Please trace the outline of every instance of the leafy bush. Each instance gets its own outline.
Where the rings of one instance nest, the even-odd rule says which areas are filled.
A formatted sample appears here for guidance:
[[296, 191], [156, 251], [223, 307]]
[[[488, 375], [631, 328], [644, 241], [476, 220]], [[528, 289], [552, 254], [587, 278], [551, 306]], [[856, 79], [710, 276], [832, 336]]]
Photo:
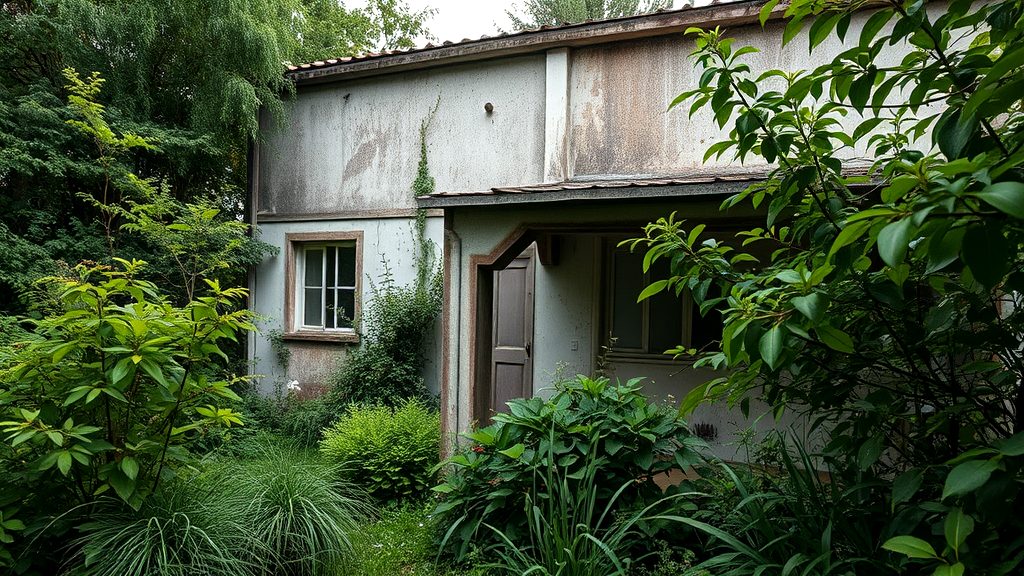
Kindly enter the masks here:
[[876, 481], [855, 484], [840, 471], [823, 467], [801, 445], [785, 441], [785, 436], [777, 432], [761, 448], [772, 465], [730, 465], [723, 463], [698, 468], [700, 478], [688, 484], [704, 496], [695, 498], [699, 509], [682, 522], [695, 528], [705, 538], [695, 546], [701, 561], [696, 568], [738, 574], [757, 574], [766, 569], [782, 571], [785, 566], [794, 573], [811, 573], [820, 575], [881, 574], [891, 569], [883, 554], [879, 554], [880, 541], [877, 535], [883, 531], [888, 520], [883, 484]]
[[78, 266], [79, 278], [61, 281], [62, 312], [34, 323], [34, 331], [29, 340], [4, 356], [0, 376], [8, 420], [0, 423], [26, 477], [43, 477], [54, 481], [60, 495], [84, 502], [109, 489], [136, 508], [157, 483], [174, 472], [167, 462], [186, 458], [189, 432], [203, 427], [241, 423], [233, 411], [215, 405], [238, 398], [230, 387], [235, 381], [216, 377], [223, 358], [221, 343], [237, 339], [237, 333], [252, 329], [248, 310], [234, 310], [247, 293], [242, 289], [221, 289], [215, 281], [208, 284], [210, 292], [180, 308], [168, 304], [157, 286], [134, 277], [145, 263], [120, 261], [121, 270]]
[[108, 499], [91, 521], [81, 527], [83, 534], [76, 543], [80, 552], [72, 573], [91, 576], [119, 576], [125, 574], [212, 574], [228, 576], [262, 576], [268, 574], [287, 576], [334, 576], [352, 556], [350, 537], [368, 515], [368, 508], [353, 496], [353, 489], [338, 478], [337, 471], [292, 448], [267, 442], [265, 437], [259, 456], [250, 460], [226, 459], [211, 462], [200, 474], [165, 485], [136, 511]]
[[393, 502], [417, 498], [427, 493], [435, 479], [434, 469], [439, 459], [440, 447], [440, 415], [415, 399], [408, 399], [395, 408], [384, 406], [351, 406], [332, 428], [325, 430], [320, 450], [328, 461], [336, 464], [344, 477], [362, 488], [381, 502]]
[[381, 284], [372, 286], [372, 295], [359, 323], [365, 328], [361, 346], [347, 357], [334, 377], [325, 400], [333, 408], [340, 409], [351, 403], [396, 405], [410, 397], [427, 399], [431, 396], [423, 381], [422, 373], [426, 360], [426, 344], [441, 306], [442, 290], [442, 277], [436, 273], [422, 278], [411, 286], [396, 286], [385, 262], [385, 272]]
[[508, 574], [537, 574], [541, 576], [590, 576], [596, 574], [623, 576], [631, 572], [634, 561], [641, 561], [652, 554], [635, 555], [637, 541], [648, 539], [642, 528], [644, 523], [657, 519], [656, 510], [664, 511], [670, 502], [686, 495], [680, 494], [659, 499], [641, 509], [625, 512], [618, 510], [618, 500], [637, 480], [627, 479], [609, 498], [599, 501], [600, 488], [598, 484], [603, 468], [611, 462], [608, 456], [599, 453], [600, 436], [592, 436], [590, 445], [585, 452], [583, 468], [573, 473], [563, 471], [556, 454], [557, 442], [553, 426], [542, 453], [547, 469], [534, 469], [533, 485], [526, 495], [523, 513], [527, 521], [526, 538], [514, 540], [499, 530], [488, 525], [502, 541], [493, 547], [500, 560], [492, 566]]
[[616, 512], [641, 509], [664, 496], [654, 478], [675, 468], [686, 468], [700, 460], [694, 449], [699, 443], [673, 408], [650, 403], [641, 391], [640, 379], [613, 385], [607, 379], [578, 376], [575, 380], [559, 383], [551, 399], [534, 398], [509, 401], [510, 413], [495, 415], [493, 425], [463, 435], [475, 443], [448, 459], [450, 472], [443, 484], [435, 488], [442, 500], [435, 512], [444, 535], [443, 543], [461, 559], [475, 546], [497, 542], [496, 533], [483, 527], [487, 523], [514, 543], [523, 543], [528, 531], [527, 497], [536, 502], [549, 497], [545, 488], [536, 484], [554, 461], [572, 490], [578, 487], [594, 458], [602, 462], [587, 490], [592, 492], [594, 508], [601, 510], [614, 500]]

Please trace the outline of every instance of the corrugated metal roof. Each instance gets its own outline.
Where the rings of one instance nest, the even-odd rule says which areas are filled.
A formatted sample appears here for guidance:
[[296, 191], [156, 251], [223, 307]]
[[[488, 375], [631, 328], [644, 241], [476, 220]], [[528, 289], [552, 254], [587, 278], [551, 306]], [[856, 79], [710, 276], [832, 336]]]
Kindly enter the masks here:
[[424, 53], [436, 52], [439, 59], [448, 57], [452, 50], [441, 51], [450, 48], [460, 49], [490, 42], [496, 44], [495, 48], [507, 48], [511, 40], [513, 44], [529, 44], [533, 38], [547, 33], [579, 29], [596, 28], [617, 23], [625, 23], [690, 12], [701, 11], [713, 12], [717, 9], [732, 5], [761, 4], [765, 0], [714, 0], [709, 4], [698, 6], [686, 6], [676, 9], [666, 9], [644, 14], [600, 20], [588, 20], [583, 22], [554, 26], [543, 26], [515, 32], [502, 33], [492, 36], [485, 35], [478, 38], [465, 38], [459, 41], [445, 41], [437, 44], [429, 43], [420, 47], [370, 52], [353, 56], [339, 57], [292, 65], [287, 65], [286, 76], [302, 78], [311, 72], [319, 72], [318, 76], [330, 73], [330, 68], [376, 60], [413, 55], [428, 55]]
[[[651, 177], [616, 177], [568, 180], [560, 182], [513, 186], [503, 186], [477, 191], [444, 191], [418, 197], [417, 202], [421, 208], [439, 208], [480, 205], [623, 200], [726, 195], [737, 193], [752, 182], [766, 179], [773, 167], [763, 166], [706, 168], [690, 173]], [[863, 176], [868, 174], [869, 164], [859, 159], [850, 159], [844, 164], [844, 176]], [[873, 186], [875, 182], [865, 182], [864, 186]]]
[[424, 197], [448, 197], [486, 196], [498, 194], [531, 194], [564, 191], [579, 191], [624, 188], [640, 188], [705, 184], [719, 182], [747, 182], [765, 178], [768, 172], [743, 172], [712, 175], [706, 172], [702, 174], [684, 175], [668, 177], [646, 178], [629, 178], [586, 181], [567, 181], [532, 185], [497, 187], [481, 191], [451, 192], [437, 192]]

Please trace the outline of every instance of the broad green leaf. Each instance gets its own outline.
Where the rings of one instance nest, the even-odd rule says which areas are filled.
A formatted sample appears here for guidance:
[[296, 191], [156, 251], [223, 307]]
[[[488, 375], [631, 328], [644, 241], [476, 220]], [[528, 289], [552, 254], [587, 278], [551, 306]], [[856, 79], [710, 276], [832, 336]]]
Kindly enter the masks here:
[[995, 224], [982, 224], [969, 227], [964, 235], [962, 242], [961, 258], [970, 269], [975, 279], [988, 288], [994, 287], [1005, 275], [1009, 271], [1011, 263], [1010, 247], [999, 226]]
[[851, 223], [847, 225], [840, 231], [829, 252], [829, 257], [835, 254], [841, 248], [852, 243], [862, 236], [871, 226], [873, 222], [866, 220]]
[[958, 562], [952, 565], [944, 564], [937, 565], [931, 576], [963, 576], [965, 571], [965, 564]]
[[903, 535], [891, 538], [882, 545], [884, 549], [905, 555], [911, 558], [926, 559], [938, 558], [934, 549], [928, 542], [912, 536]]
[[881, 435], [876, 435], [863, 443], [858, 451], [858, 465], [861, 470], [865, 471], [875, 464], [881, 455], [884, 447], [884, 437]]
[[877, 239], [878, 252], [885, 263], [893, 267], [897, 266], [903, 262], [909, 243], [916, 231], [912, 221], [909, 217], [886, 225], [879, 233]]
[[135, 490], [136, 482], [130, 478], [119, 469], [112, 469], [107, 480], [109, 484], [115, 491], [121, 499], [127, 503]]
[[923, 481], [923, 470], [919, 468], [913, 468], [903, 473], [894, 480], [892, 488], [892, 496], [893, 506], [910, 501], [920, 488]]
[[972, 516], [964, 514], [962, 510], [958, 507], [952, 509], [948, 514], [944, 523], [944, 531], [947, 544], [958, 554], [960, 548], [966, 540], [969, 535], [974, 531], [975, 522]]
[[120, 465], [121, 469], [130, 480], [135, 480], [139, 471], [139, 466], [137, 461], [131, 457], [125, 457], [121, 460]]
[[892, 203], [901, 198], [919, 183], [919, 179], [915, 176], [907, 175], [896, 177], [881, 193], [881, 198], [884, 203]]
[[973, 136], [978, 126], [977, 120], [972, 116], [964, 121], [961, 120], [961, 110], [954, 108], [943, 114], [936, 126], [934, 138], [936, 143], [941, 151], [950, 161], [959, 157], [964, 148]]
[[824, 295], [815, 292], [807, 295], [794, 298], [791, 301], [794, 307], [815, 324], [819, 322], [823, 317], [828, 304], [826, 297]]
[[815, 328], [815, 331], [824, 344], [837, 351], [845, 353], [854, 353], [854, 347], [852, 338], [844, 332], [836, 328], [829, 326], [820, 326]]
[[498, 451], [499, 453], [513, 459], [517, 459], [521, 457], [525, 450], [524, 444], [520, 443], [505, 450]]
[[764, 27], [766, 23], [771, 16], [773, 10], [779, 2], [781, 0], [769, 0], [761, 9], [759, 13], [759, 20], [762, 27]]
[[1000, 182], [988, 186], [980, 192], [976, 194], [977, 197], [1001, 211], [1018, 219], [1024, 219], [1024, 183], [1020, 182]]
[[784, 339], [783, 325], [777, 324], [761, 336], [759, 344], [759, 350], [762, 358], [768, 365], [773, 370], [777, 368], [779, 359], [783, 351]]
[[70, 470], [72, 463], [72, 455], [66, 450], [58, 452], [57, 459], [57, 467], [63, 475], [67, 476]]
[[861, 31], [859, 41], [859, 45], [865, 48], [873, 44], [879, 32], [894, 15], [894, 10], [890, 8], [886, 8], [875, 12], [867, 21]]
[[971, 460], [957, 465], [947, 476], [942, 496], [943, 500], [952, 497], [965, 495], [983, 486], [989, 479], [993, 471], [997, 468], [997, 464], [990, 460]]
[[995, 446], [1000, 453], [1007, 456], [1020, 456], [1024, 455], [1024, 431], [1009, 438], [996, 443]]
[[941, 270], [956, 260], [960, 252], [965, 231], [963, 227], [951, 229], [947, 228], [939, 230], [931, 234], [928, 246], [928, 264], [925, 272], [930, 273]]
[[668, 286], [669, 282], [668, 280], [658, 280], [645, 287], [638, 297], [637, 300], [638, 303], [663, 291]]

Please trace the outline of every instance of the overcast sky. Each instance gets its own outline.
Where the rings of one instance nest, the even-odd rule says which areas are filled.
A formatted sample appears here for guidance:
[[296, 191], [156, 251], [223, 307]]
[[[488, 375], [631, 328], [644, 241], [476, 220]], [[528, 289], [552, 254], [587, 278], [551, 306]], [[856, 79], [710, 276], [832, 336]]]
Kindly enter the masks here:
[[[405, 0], [414, 11], [429, 7], [436, 9], [434, 16], [427, 22], [427, 28], [438, 41], [457, 41], [467, 38], [475, 39], [483, 35], [494, 35], [500, 30], [511, 31], [511, 23], [505, 12], [521, 5], [523, 0]], [[365, 0], [347, 0], [343, 4], [353, 8], [365, 5]], [[676, 0], [675, 5], [681, 5], [682, 1]], [[421, 40], [417, 43], [422, 45], [426, 42]]]

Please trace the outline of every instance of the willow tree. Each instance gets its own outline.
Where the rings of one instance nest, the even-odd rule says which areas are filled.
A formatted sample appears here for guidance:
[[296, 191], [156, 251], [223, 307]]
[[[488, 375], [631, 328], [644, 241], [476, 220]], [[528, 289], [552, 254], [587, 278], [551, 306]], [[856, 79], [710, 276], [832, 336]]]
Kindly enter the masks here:
[[598, 20], [647, 13], [672, 6], [672, 0], [527, 0], [524, 4], [515, 11], [506, 11], [514, 28], [520, 30], [547, 25], [560, 25], [591, 20]]

